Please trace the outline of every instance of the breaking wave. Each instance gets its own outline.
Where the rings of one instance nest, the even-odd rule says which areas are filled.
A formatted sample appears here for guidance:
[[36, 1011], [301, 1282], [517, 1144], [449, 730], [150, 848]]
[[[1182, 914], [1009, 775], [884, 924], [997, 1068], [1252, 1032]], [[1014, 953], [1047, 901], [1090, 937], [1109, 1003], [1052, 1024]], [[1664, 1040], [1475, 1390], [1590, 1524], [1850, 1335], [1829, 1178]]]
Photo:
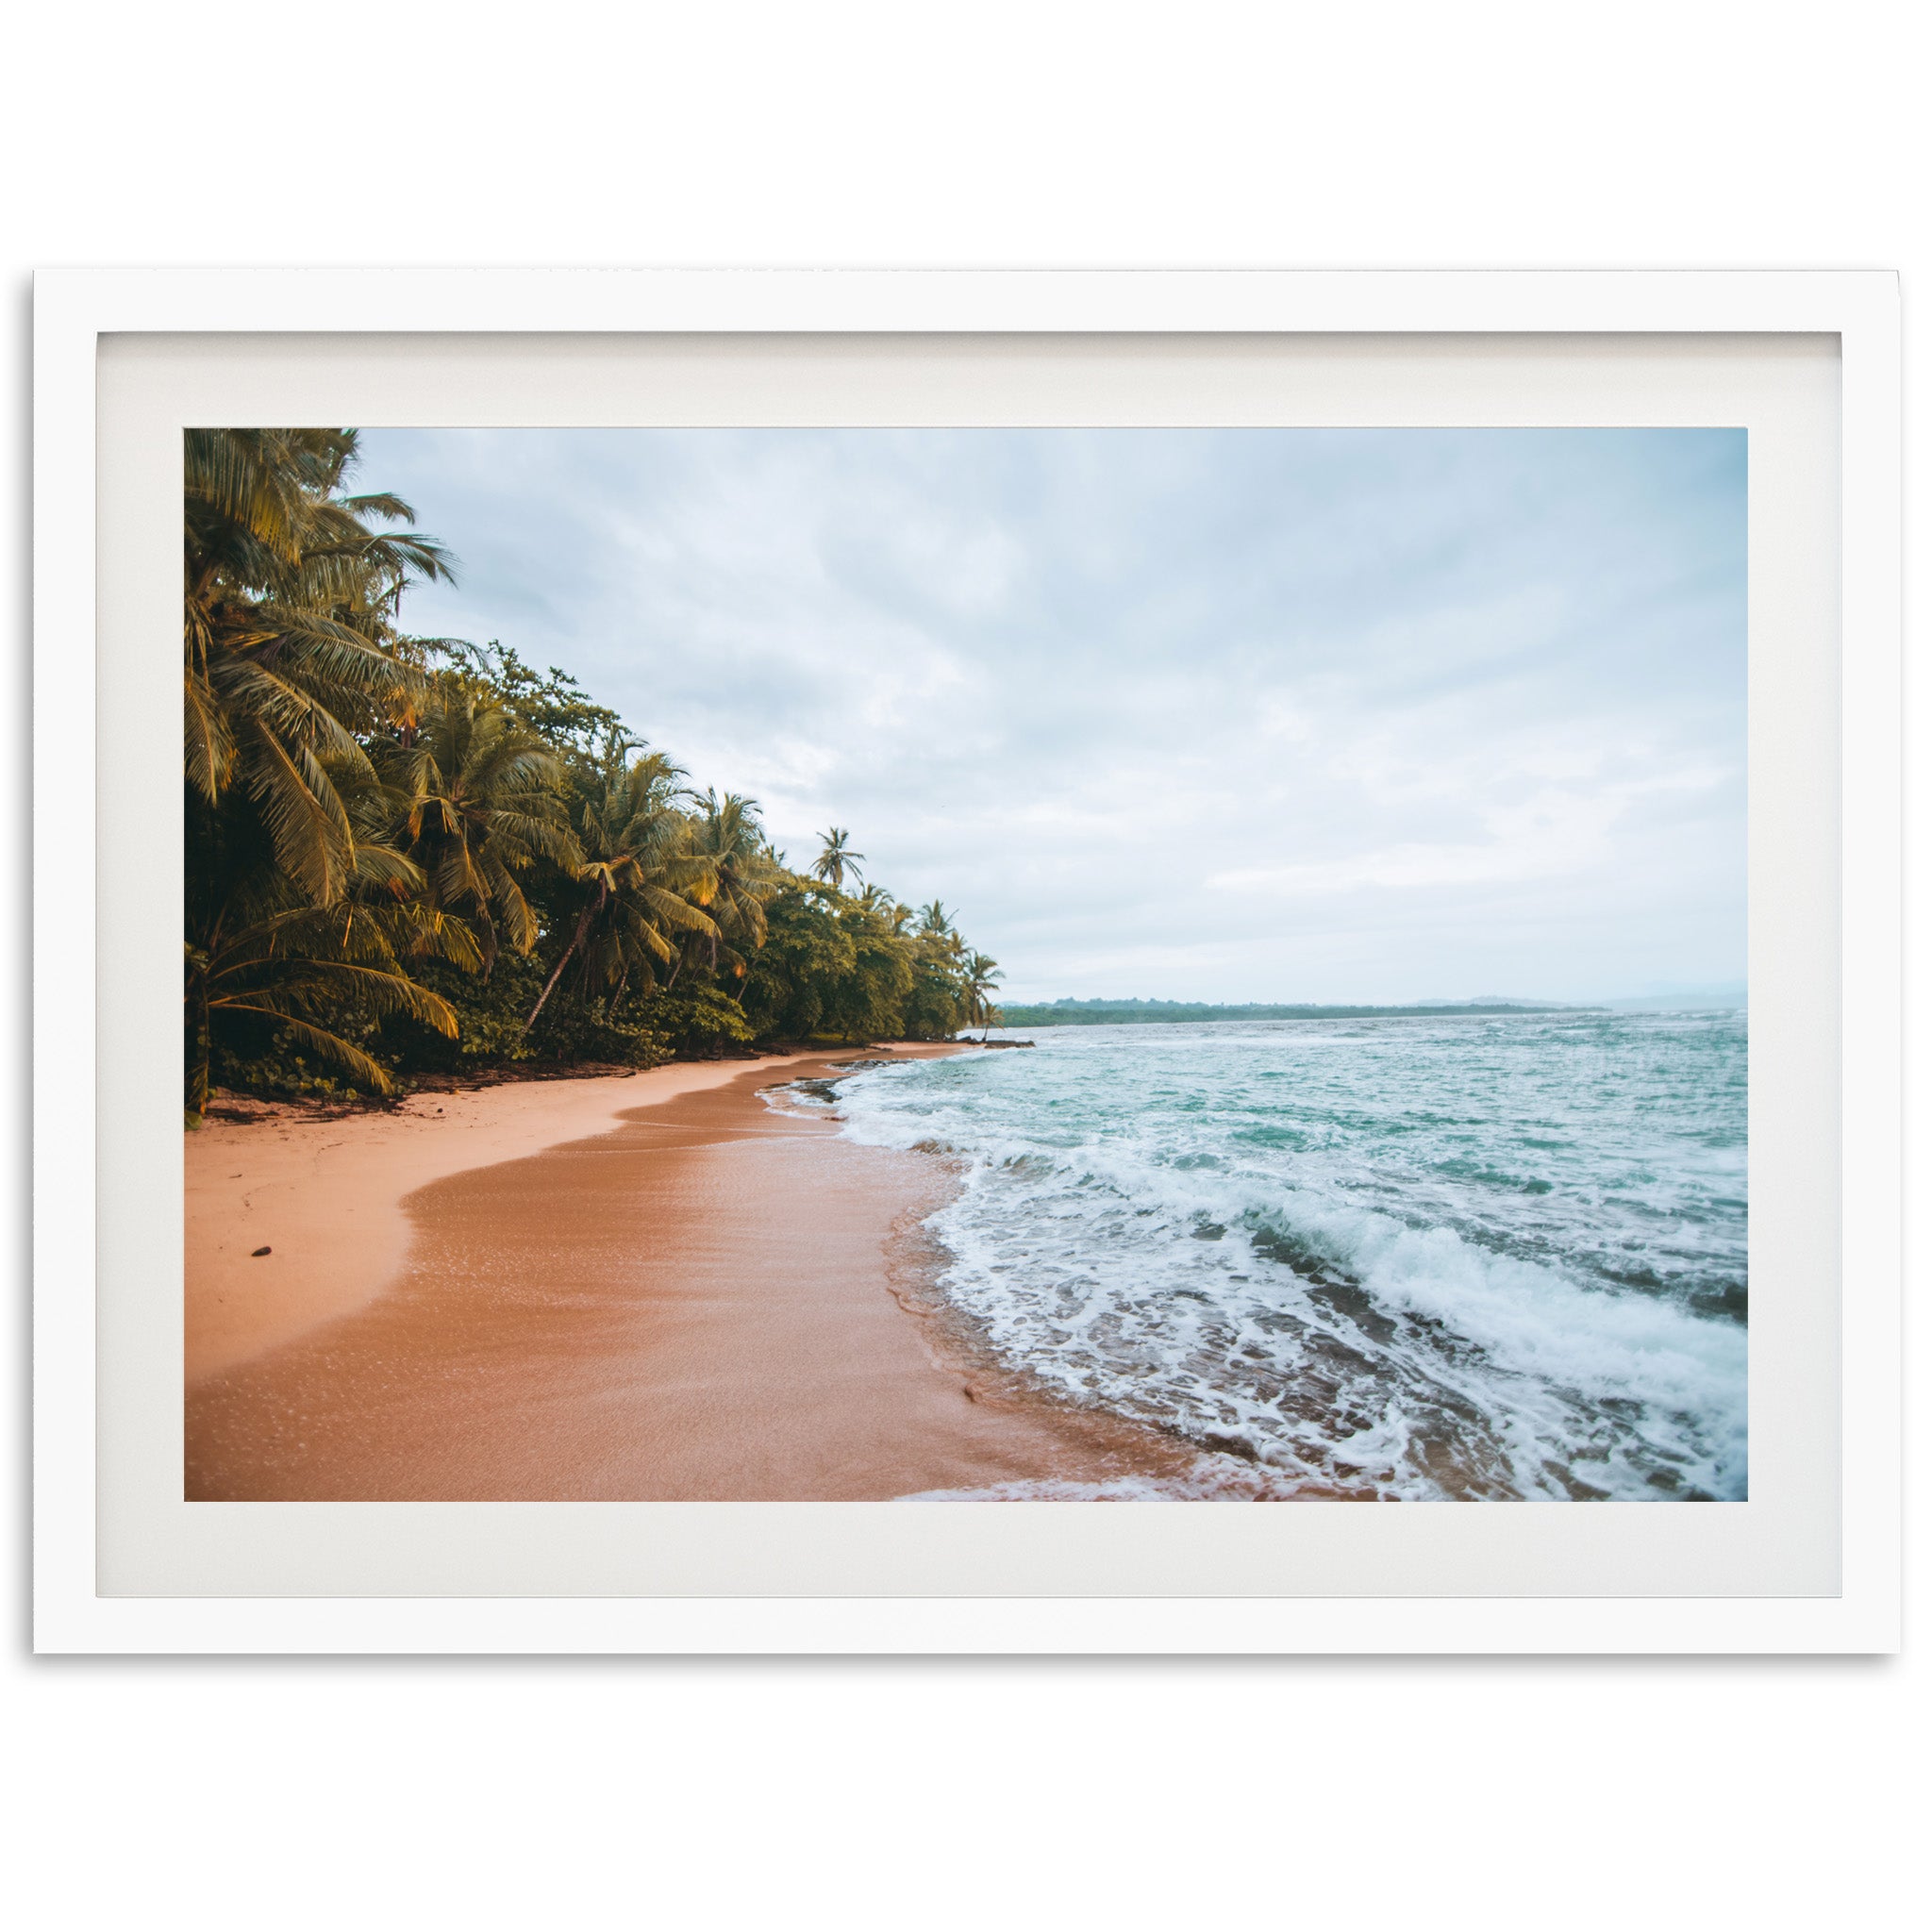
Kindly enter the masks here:
[[[1155, 1488], [1173, 1498], [1311, 1493], [1385, 1498], [1737, 1499], [1746, 1495], [1745, 1020], [1722, 1014], [1272, 1023], [1044, 1030], [1036, 1050], [872, 1065], [791, 1105], [837, 1108], [848, 1136], [870, 1144], [942, 1149], [963, 1161], [966, 1186], [929, 1224], [950, 1257], [941, 1285], [998, 1357], [1075, 1401], [1178, 1430], [1205, 1452], [1193, 1475]], [[1141, 1500], [1153, 1487], [1097, 1485], [1093, 1499]]]

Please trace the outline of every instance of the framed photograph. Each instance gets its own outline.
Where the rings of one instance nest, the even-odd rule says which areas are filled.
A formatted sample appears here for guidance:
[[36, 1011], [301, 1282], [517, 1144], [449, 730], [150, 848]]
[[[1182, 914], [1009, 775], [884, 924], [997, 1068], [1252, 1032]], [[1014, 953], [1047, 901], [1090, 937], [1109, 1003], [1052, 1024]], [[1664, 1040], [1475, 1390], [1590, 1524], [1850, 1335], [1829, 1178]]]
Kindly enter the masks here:
[[37, 285], [36, 1645], [58, 1652], [1849, 1652], [1895, 1648], [1899, 1615], [1899, 360], [1896, 281], [1884, 274], [808, 274], [255, 271], [50, 273]]

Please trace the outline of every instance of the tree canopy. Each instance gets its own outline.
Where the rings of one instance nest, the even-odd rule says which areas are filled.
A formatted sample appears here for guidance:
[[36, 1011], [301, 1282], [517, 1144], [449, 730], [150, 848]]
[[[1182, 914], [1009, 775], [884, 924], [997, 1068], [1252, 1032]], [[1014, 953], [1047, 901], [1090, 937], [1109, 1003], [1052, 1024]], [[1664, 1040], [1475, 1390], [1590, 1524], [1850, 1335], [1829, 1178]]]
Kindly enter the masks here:
[[917, 913], [862, 876], [847, 830], [833, 826], [808, 874], [793, 873], [771, 843], [756, 799], [692, 789], [683, 767], [557, 667], [539, 673], [508, 645], [411, 636], [402, 626], [403, 599], [411, 581], [454, 577], [455, 562], [396, 495], [344, 491], [358, 452], [354, 429], [190, 429], [184, 438], [184, 776], [187, 803], [184, 1018], [187, 1114], [197, 1121], [213, 1084], [265, 1093], [389, 1094], [417, 1074], [528, 1059], [629, 1064], [767, 1043], [947, 1038], [990, 1019], [994, 962], [968, 949], [937, 899]]

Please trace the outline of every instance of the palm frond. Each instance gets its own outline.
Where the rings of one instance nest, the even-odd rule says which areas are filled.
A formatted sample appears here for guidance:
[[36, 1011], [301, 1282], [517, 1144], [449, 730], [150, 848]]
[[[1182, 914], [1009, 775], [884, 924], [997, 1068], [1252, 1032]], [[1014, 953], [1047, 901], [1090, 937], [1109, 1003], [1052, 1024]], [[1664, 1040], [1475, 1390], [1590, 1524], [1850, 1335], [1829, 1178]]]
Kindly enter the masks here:
[[325, 1028], [280, 1010], [266, 998], [251, 1004], [240, 1001], [225, 1002], [226, 1011], [250, 1013], [268, 1020], [284, 1028], [299, 1041], [339, 1064], [377, 1091], [386, 1094], [394, 1091], [394, 1080], [388, 1071], [355, 1045]]
[[339, 895], [350, 860], [354, 843], [344, 810], [325, 772], [306, 746], [291, 750], [271, 731], [258, 726], [251, 734], [246, 781], [261, 810], [280, 865], [319, 904], [327, 904]]

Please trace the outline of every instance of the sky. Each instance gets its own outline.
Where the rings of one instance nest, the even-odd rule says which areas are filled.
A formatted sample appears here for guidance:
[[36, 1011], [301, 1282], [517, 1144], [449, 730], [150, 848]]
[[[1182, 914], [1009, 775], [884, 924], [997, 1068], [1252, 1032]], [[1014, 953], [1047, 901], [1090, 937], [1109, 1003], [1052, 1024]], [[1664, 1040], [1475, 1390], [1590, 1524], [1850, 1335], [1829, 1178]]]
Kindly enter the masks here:
[[458, 584], [412, 588], [402, 611], [409, 630], [509, 644], [528, 662], [562, 667], [705, 786], [754, 796], [778, 846], [803, 867], [826, 825], [848, 827], [866, 876], [912, 905], [941, 897], [974, 945], [1000, 959], [1008, 1001], [1080, 997], [1379, 1002], [1493, 996], [1590, 1001], [1737, 984], [1745, 973], [1745, 439], [1742, 430], [442, 429], [365, 429], [356, 488], [395, 490], [458, 557]]

